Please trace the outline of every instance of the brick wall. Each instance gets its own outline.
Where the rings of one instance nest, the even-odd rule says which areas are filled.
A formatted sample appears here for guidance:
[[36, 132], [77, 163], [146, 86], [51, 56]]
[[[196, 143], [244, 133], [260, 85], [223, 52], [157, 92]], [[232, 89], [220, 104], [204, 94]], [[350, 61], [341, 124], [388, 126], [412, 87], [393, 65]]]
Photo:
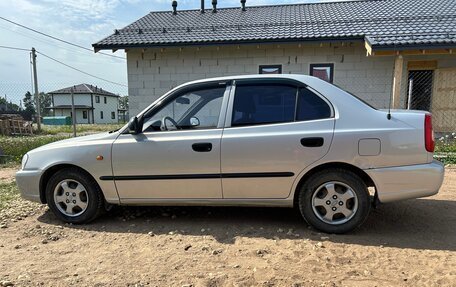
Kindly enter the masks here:
[[391, 91], [394, 57], [366, 57], [366, 51], [361, 43], [333, 44], [316, 45], [306, 44], [299, 47], [298, 44], [222, 46], [196, 47], [146, 49], [143, 53], [141, 49], [128, 49], [127, 57], [130, 111], [131, 116], [136, 114], [170, 89], [180, 84], [193, 80], [222, 76], [245, 74], [258, 74], [259, 65], [281, 64], [283, 74], [291, 73], [308, 75], [310, 64], [315, 63], [334, 63], [334, 83], [347, 90], [359, 96], [378, 108], [387, 108]]

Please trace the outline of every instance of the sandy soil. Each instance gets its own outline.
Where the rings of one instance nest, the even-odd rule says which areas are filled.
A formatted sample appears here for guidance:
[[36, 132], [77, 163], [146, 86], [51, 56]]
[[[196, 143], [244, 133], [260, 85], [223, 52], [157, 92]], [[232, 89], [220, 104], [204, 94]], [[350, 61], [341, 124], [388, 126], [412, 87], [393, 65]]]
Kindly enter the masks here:
[[348, 235], [332, 235], [322, 234], [308, 227], [295, 211], [287, 209], [247, 208], [118, 208], [88, 226], [64, 225], [54, 217], [46, 207], [19, 200], [12, 202], [10, 208], [0, 212], [0, 221], [4, 226], [0, 231], [0, 283], [20, 286], [307, 286], [456, 286], [456, 170], [447, 170], [444, 185], [438, 195], [430, 198], [412, 200], [380, 206], [372, 212], [362, 228]]
[[16, 172], [18, 168], [16, 167], [0, 167], [0, 182], [9, 182], [14, 180], [14, 177]]

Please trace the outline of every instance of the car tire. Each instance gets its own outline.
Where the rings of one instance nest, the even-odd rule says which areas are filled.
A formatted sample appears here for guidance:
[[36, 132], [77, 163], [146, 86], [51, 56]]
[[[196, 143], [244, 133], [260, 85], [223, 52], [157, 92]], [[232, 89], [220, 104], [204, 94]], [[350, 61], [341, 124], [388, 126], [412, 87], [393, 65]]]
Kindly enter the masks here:
[[341, 169], [331, 169], [318, 172], [312, 175], [300, 188], [298, 199], [298, 204], [300, 212], [304, 219], [313, 227], [323, 232], [339, 234], [351, 231], [362, 225], [367, 218], [369, 213], [371, 204], [368, 189], [363, 180], [353, 172]]
[[46, 199], [49, 207], [54, 214], [60, 219], [65, 222], [75, 224], [80, 224], [87, 223], [95, 219], [103, 210], [104, 199], [101, 190], [95, 180], [88, 173], [76, 168], [66, 168], [55, 173], [49, 180], [46, 186]]

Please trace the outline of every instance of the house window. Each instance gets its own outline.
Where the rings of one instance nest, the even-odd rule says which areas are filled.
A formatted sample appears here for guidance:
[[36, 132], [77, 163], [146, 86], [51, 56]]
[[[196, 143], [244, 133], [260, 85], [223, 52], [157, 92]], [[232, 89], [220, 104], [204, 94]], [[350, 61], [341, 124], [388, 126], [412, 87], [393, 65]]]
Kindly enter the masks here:
[[107, 97], [104, 97], [104, 104], [107, 104]]
[[83, 111], [83, 119], [87, 119], [87, 111]]
[[115, 112], [111, 112], [111, 119], [115, 119]]
[[260, 65], [259, 68], [259, 74], [281, 74], [282, 72], [282, 66], [280, 65]]
[[96, 103], [100, 103], [100, 97], [99, 96], [95, 96], [95, 101]]
[[104, 115], [103, 116], [103, 111], [100, 111], [100, 118], [103, 119]]
[[310, 75], [331, 83], [333, 82], [334, 64], [326, 63], [328, 64], [310, 64]]

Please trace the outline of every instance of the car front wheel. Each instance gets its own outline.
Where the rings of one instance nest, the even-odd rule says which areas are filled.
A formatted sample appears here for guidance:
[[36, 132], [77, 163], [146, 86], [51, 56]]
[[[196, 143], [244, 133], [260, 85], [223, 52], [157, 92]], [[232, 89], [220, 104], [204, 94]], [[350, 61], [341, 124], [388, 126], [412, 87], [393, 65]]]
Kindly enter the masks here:
[[46, 199], [49, 207], [58, 218], [66, 222], [71, 223], [78, 224], [90, 222], [98, 216], [102, 209], [103, 203], [103, 199], [101, 191], [96, 182], [87, 173], [75, 168], [61, 169], [51, 177], [46, 186]]
[[301, 214], [308, 223], [314, 227], [326, 233], [344, 233], [352, 230], [360, 226], [366, 219], [370, 210], [370, 198], [367, 187], [361, 178], [352, 172], [340, 169], [332, 169], [315, 173], [311, 178], [304, 183], [300, 190], [298, 203]]

